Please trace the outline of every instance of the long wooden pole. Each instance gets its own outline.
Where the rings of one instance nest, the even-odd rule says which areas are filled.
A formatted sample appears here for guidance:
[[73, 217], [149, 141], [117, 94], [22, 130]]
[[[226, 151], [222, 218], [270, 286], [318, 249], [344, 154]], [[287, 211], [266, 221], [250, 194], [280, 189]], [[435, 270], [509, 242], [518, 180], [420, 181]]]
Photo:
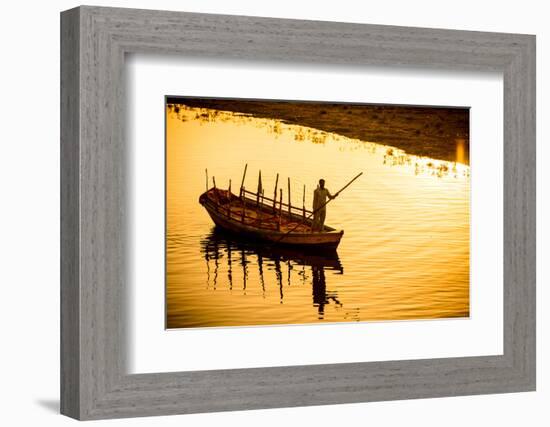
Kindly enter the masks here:
[[[351, 180], [334, 195], [334, 199], [336, 197], [348, 187], [357, 179], [364, 174], [361, 172], [357, 175]], [[331, 201], [333, 199], [329, 199], [327, 202], [320, 207], [321, 208], [323, 207]]]
[[[329, 203], [348, 187], [357, 179], [364, 173], [362, 172], [361, 172], [352, 179], [343, 187], [337, 192], [334, 195], [332, 199], [330, 199], [313, 211], [310, 214], [307, 219], [308, 220], [317, 212], [324, 207]], [[300, 224], [301, 223], [297, 223], [293, 228], [289, 230], [279, 238], [276, 242], [277, 243], [281, 241], [285, 236], [295, 230]]]
[[245, 166], [242, 178], [240, 189], [240, 197], [242, 197], [242, 191], [244, 187], [244, 183], [247, 170], [247, 164], [245, 164]]
[[205, 168], [206, 180], [206, 191], [208, 191], [208, 172], [207, 168]]

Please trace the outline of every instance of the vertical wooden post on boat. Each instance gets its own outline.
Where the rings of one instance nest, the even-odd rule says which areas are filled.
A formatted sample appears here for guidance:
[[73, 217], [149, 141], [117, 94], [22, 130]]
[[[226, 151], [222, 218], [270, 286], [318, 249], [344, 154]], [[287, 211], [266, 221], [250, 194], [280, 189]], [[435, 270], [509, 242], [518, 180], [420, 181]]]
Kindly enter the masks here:
[[305, 197], [306, 187], [304, 183], [303, 190], [303, 210], [302, 208], [303, 214], [303, 221], [305, 224], [306, 214], [305, 201]]
[[231, 215], [231, 203], [232, 199], [231, 188], [231, 179], [229, 179], [229, 185], [227, 195], [228, 200], [227, 203], [227, 215], [230, 219]]
[[215, 177], [213, 175], [212, 179], [213, 183], [214, 195], [215, 199], [215, 203], [216, 211], [218, 211], [219, 203], [217, 190], [216, 185]]
[[288, 207], [289, 221], [291, 218], [291, 190], [290, 177], [288, 177]]
[[279, 211], [278, 226], [278, 230], [280, 230], [282, 215], [283, 196], [283, 191], [281, 187], [280, 192], [280, 196]]
[[258, 226], [261, 227], [262, 221], [262, 210], [264, 194], [264, 190], [262, 188], [260, 196], [259, 205], [260, 205], [257, 210], [258, 220]]
[[276, 210], [277, 192], [277, 188], [278, 184], [279, 174], [277, 173], [276, 177], [274, 193], [273, 202], [273, 211], [275, 214]]
[[[242, 199], [242, 210], [241, 217], [241, 221], [243, 224], [245, 220], [246, 202], [246, 198], [245, 195]], [[243, 187], [241, 187], [241, 191], [244, 195], [245, 188]]]
[[206, 191], [208, 191], [208, 173], [207, 168], [205, 168], [206, 180]]
[[262, 191], [262, 185], [261, 170], [259, 171], [258, 184], [256, 198], [256, 206], [260, 205], [259, 204], [259, 201], [260, 195]]
[[244, 183], [247, 170], [247, 164], [245, 164], [245, 166], [243, 174], [240, 188], [240, 192], [239, 197], [243, 198]]

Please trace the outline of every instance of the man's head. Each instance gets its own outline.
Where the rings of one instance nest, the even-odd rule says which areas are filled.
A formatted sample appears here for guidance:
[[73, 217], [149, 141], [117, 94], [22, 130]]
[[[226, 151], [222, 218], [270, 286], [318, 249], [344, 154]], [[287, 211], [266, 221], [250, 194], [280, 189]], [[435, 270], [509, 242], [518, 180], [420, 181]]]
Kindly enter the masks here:
[[324, 179], [320, 179], [319, 181], [319, 185], [321, 189], [323, 189], [325, 184], [325, 180]]

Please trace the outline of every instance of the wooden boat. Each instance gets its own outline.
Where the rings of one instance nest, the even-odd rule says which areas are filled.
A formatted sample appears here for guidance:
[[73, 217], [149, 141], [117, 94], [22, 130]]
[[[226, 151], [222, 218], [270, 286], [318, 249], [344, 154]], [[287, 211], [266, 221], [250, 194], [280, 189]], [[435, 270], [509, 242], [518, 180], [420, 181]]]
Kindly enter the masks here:
[[273, 244], [299, 247], [301, 249], [324, 250], [335, 250], [339, 244], [344, 232], [325, 225], [323, 231], [314, 230], [312, 218], [314, 213], [304, 208], [299, 208], [282, 202], [282, 193], [279, 201], [262, 196], [263, 192], [252, 193], [241, 187], [240, 195], [235, 195], [229, 190], [218, 189], [214, 186], [202, 194], [199, 198], [199, 202], [206, 210], [216, 225], [225, 230], [239, 235]]

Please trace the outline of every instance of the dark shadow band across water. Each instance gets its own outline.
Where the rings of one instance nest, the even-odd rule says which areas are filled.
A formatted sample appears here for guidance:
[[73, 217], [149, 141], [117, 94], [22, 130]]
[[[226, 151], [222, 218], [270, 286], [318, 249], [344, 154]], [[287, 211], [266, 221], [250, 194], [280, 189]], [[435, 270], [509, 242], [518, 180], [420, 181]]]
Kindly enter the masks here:
[[[232, 291], [239, 287], [246, 292], [247, 282], [253, 268], [257, 269], [260, 285], [264, 294], [268, 285], [266, 278], [268, 272], [275, 272], [276, 284], [279, 290], [280, 304], [284, 304], [284, 292], [285, 286], [296, 285], [296, 281], [304, 285], [312, 285], [312, 305], [317, 308], [319, 321], [324, 318], [325, 306], [331, 303], [341, 307], [342, 305], [338, 298], [337, 292], [327, 288], [327, 271], [341, 275], [345, 272], [336, 251], [319, 252], [303, 251], [289, 247], [270, 245], [252, 240], [241, 238], [218, 227], [213, 227], [212, 231], [200, 243], [201, 253], [207, 265], [208, 276], [207, 286], [215, 290], [219, 283], [226, 283]], [[240, 279], [243, 283], [235, 283], [234, 271], [241, 269]], [[223, 262], [223, 270], [227, 272], [227, 279], [219, 278]]]
[[[254, 117], [280, 120], [286, 123], [310, 127], [321, 131], [335, 133], [349, 138], [375, 142], [404, 150], [408, 154], [431, 157], [435, 159], [469, 164], [469, 108], [461, 107], [433, 107], [406, 105], [323, 102], [276, 100], [231, 99], [196, 97], [167, 97], [167, 104], [176, 109], [183, 106], [208, 109], [212, 111], [229, 111]], [[464, 152], [461, 160], [457, 160], [456, 141], [462, 140]]]

